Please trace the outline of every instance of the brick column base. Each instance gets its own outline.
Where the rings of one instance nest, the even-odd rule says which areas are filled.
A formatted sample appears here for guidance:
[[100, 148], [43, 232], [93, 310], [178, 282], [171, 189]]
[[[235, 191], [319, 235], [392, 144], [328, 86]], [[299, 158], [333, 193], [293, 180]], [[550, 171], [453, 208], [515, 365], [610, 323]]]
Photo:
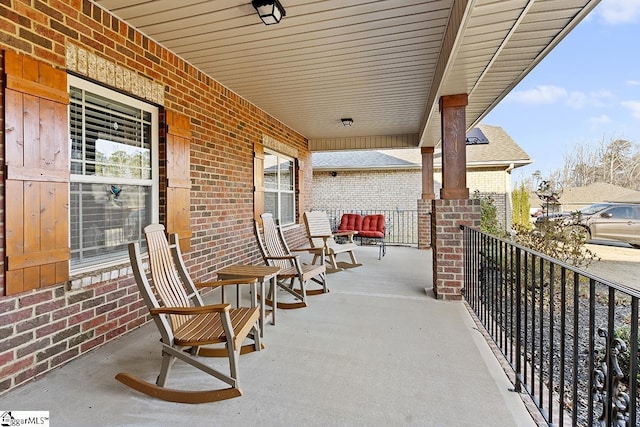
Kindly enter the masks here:
[[441, 199], [432, 200], [431, 230], [432, 236], [434, 293], [437, 299], [446, 300], [463, 300], [464, 278], [463, 240], [460, 225], [479, 227], [480, 223], [480, 200], [458, 199], [445, 200]]
[[431, 219], [432, 199], [426, 200], [419, 199], [417, 200], [418, 222], [418, 249], [431, 249]]

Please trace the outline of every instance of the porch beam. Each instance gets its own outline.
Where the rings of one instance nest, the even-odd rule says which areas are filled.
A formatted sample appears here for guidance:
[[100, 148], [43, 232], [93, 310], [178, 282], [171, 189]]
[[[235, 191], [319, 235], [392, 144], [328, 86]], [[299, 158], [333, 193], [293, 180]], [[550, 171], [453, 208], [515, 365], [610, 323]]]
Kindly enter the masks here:
[[441, 97], [439, 102], [441, 119], [442, 145], [442, 188], [440, 194], [441, 199], [449, 200], [470, 198], [466, 180], [466, 106], [468, 102], [468, 94], [458, 94]]
[[434, 187], [434, 178], [433, 180], [434, 172], [434, 147], [421, 147], [422, 173], [422, 193], [421, 200], [431, 200], [435, 198]]

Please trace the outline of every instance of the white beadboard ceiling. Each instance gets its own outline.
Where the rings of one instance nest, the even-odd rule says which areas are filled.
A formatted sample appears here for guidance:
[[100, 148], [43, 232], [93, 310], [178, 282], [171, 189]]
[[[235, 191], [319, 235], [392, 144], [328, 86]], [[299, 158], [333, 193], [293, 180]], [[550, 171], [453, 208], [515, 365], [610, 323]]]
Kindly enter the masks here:
[[[313, 141], [362, 141], [372, 137], [412, 135], [408, 140], [419, 141], [420, 146], [436, 146], [440, 139], [440, 119], [437, 100], [443, 95], [468, 94], [467, 127], [475, 126], [600, 0], [280, 0], [286, 10], [286, 15], [278, 25], [264, 26], [248, 0], [93, 0], [98, 4], [178, 55], [202, 71]], [[348, 129], [340, 123], [342, 117], [353, 117], [354, 125]], [[405, 138], [381, 138], [392, 141]]]

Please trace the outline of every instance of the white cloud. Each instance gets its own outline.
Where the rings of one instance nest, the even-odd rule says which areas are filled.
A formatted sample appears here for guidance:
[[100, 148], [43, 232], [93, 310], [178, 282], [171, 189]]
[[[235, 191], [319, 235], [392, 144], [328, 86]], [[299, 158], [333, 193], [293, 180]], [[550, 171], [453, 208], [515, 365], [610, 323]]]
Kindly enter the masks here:
[[589, 118], [588, 121], [593, 124], [606, 124], [611, 122], [612, 121], [610, 117], [609, 116], [605, 114], [601, 114], [601, 115]]
[[640, 80], [628, 80], [627, 79], [626, 84], [634, 86], [636, 86], [640, 85]]
[[631, 115], [636, 119], [640, 119], [640, 101], [626, 101], [622, 102], [622, 105], [631, 111]]
[[567, 105], [572, 108], [578, 109], [583, 108], [588, 105], [588, 95], [583, 92], [574, 91], [569, 94], [567, 101]]
[[613, 92], [606, 90], [601, 90], [585, 92], [583, 91], [573, 91], [569, 92], [565, 89], [561, 87], [550, 85], [540, 85], [533, 89], [515, 91], [509, 94], [507, 98], [511, 101], [523, 104], [536, 105], [546, 104], [546, 105], [562, 103], [570, 108], [579, 109], [590, 107], [602, 107], [607, 105], [610, 100], [614, 99]]
[[561, 101], [567, 97], [567, 91], [563, 88], [550, 85], [540, 85], [533, 89], [511, 92], [508, 96], [508, 98], [516, 102], [526, 104], [552, 104]]
[[618, 24], [635, 22], [640, 20], [640, 1], [636, 0], [602, 0], [598, 8], [600, 14], [606, 23], [614, 25]]
[[601, 107], [606, 106], [608, 100], [614, 99], [612, 92], [605, 90], [600, 90], [598, 91], [593, 91], [587, 92], [575, 91], [570, 93], [567, 100], [567, 104], [569, 107], [577, 109], [589, 107]]

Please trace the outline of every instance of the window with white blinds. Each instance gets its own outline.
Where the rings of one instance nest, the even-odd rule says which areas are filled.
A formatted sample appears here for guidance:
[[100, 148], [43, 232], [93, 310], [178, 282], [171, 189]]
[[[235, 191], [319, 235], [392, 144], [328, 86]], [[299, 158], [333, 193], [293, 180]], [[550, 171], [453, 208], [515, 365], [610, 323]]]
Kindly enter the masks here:
[[71, 271], [93, 268], [98, 264], [117, 262], [127, 258], [127, 245], [130, 241], [143, 241], [142, 228], [158, 219], [157, 175], [158, 107], [69, 75], [70, 95], [70, 142], [71, 146], [70, 223]]
[[278, 219], [282, 225], [294, 224], [295, 220], [295, 177], [294, 160], [279, 153], [269, 151], [265, 150], [264, 159], [264, 211], [273, 214], [274, 218]]

